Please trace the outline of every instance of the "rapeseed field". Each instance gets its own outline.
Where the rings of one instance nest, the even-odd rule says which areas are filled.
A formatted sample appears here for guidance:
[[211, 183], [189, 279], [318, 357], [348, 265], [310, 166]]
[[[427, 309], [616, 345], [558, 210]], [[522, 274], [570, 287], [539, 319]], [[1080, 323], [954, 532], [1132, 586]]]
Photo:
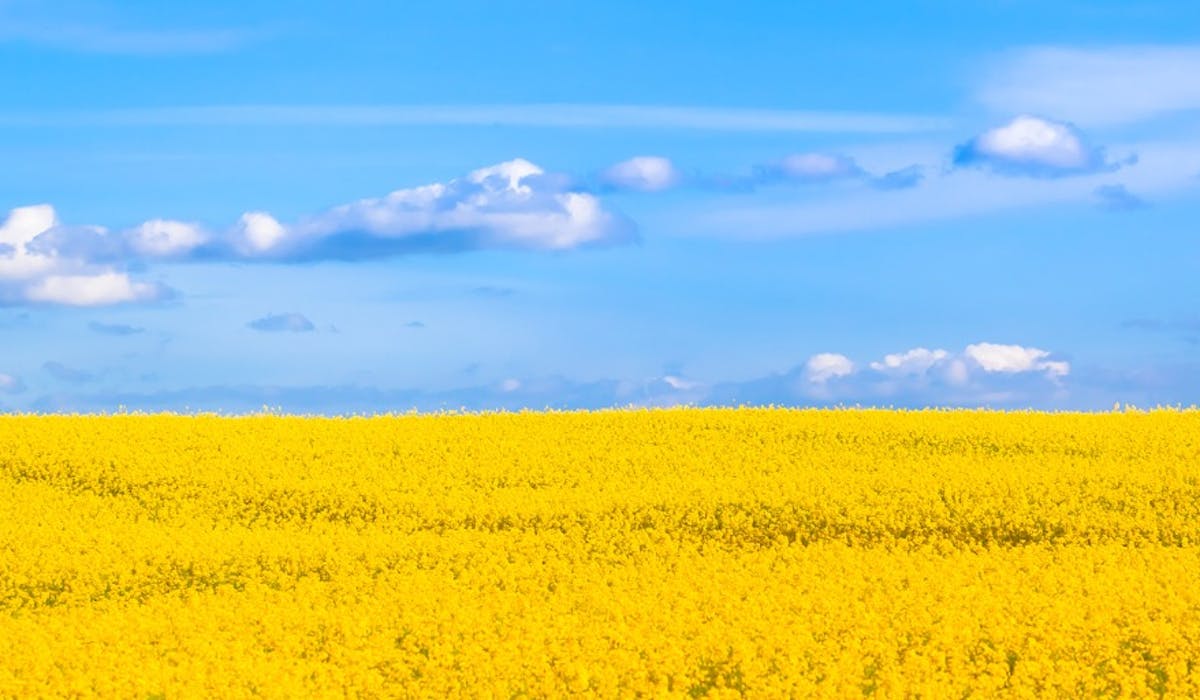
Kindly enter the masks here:
[[326, 419], [277, 416], [0, 416], [0, 697], [239, 698], [454, 697], [1197, 697], [1200, 690], [1200, 412], [1174, 410], [1080, 414], [859, 410], [675, 409]]

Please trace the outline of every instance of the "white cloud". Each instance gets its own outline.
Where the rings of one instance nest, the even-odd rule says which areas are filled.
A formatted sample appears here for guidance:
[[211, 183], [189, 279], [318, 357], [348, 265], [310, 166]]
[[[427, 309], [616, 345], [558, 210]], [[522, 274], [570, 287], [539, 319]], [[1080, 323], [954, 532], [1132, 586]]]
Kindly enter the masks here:
[[870, 363], [871, 369], [882, 372], [901, 374], [922, 374], [948, 357], [949, 353], [943, 349], [931, 350], [922, 347], [918, 347], [902, 353], [884, 355], [883, 361]]
[[1044, 350], [1016, 345], [1008, 345], [983, 342], [970, 345], [965, 349], [964, 356], [971, 360], [986, 372], [1016, 373], [1027, 372], [1044, 372], [1047, 376], [1060, 377], [1068, 375], [1071, 367], [1068, 362], [1049, 360], [1050, 353]]
[[669, 159], [657, 156], [637, 156], [615, 164], [601, 172], [600, 178], [603, 183], [614, 188], [648, 192], [666, 190], [678, 184], [681, 178], [680, 174]]
[[0, 280], [25, 280], [47, 273], [56, 266], [56, 262], [52, 256], [30, 251], [27, 246], [39, 235], [57, 225], [57, 219], [53, 208], [47, 205], [39, 205], [13, 209], [4, 223], [0, 227], [0, 244], [5, 244], [7, 253], [0, 256]]
[[855, 371], [855, 365], [850, 359], [843, 355], [834, 353], [820, 353], [809, 358], [805, 365], [805, 375], [809, 382], [816, 384], [823, 384], [832, 379], [848, 376]]
[[[0, 227], [0, 245], [4, 245], [4, 252], [0, 254], [0, 294], [9, 300], [77, 306], [97, 306], [158, 298], [165, 290], [156, 284], [134, 282], [128, 275], [109, 266], [96, 264], [84, 257], [71, 253], [63, 253], [53, 246], [41, 246], [36, 244], [40, 237], [54, 232], [59, 225], [54, 209], [47, 204], [14, 209]], [[104, 236], [107, 232], [102, 229], [88, 229], [89, 234]]]
[[[886, 355], [880, 360], [859, 365], [845, 355], [829, 353], [814, 355], [792, 375], [805, 380], [791, 385], [798, 393], [811, 399], [872, 402], [889, 401], [962, 404], [1017, 401], [1022, 399], [1059, 395], [1065, 390], [1062, 381], [1072, 370], [1068, 361], [1053, 359], [1051, 352], [1037, 348], [983, 342], [969, 345], [959, 353], [921, 347]], [[759, 386], [770, 391], [772, 382]]]
[[235, 248], [245, 254], [254, 255], [268, 252], [285, 239], [289, 232], [272, 216], [263, 212], [247, 212], [241, 216], [238, 223], [234, 229], [233, 236]]
[[244, 216], [240, 231], [256, 248], [274, 254], [320, 257], [353, 257], [388, 254], [406, 250], [462, 250], [480, 248], [563, 250], [589, 244], [620, 241], [633, 235], [629, 221], [605, 209], [594, 195], [562, 188], [562, 179], [545, 173], [541, 168], [523, 158], [472, 171], [465, 178], [395, 191], [381, 198], [362, 199], [280, 228], [259, 213], [248, 221]]
[[1090, 172], [1105, 166], [1102, 151], [1086, 145], [1080, 134], [1070, 125], [1022, 114], [1003, 126], [986, 131], [959, 148], [954, 156], [957, 165], [987, 165], [1002, 172], [1045, 175]]
[[635, 237], [631, 221], [605, 208], [595, 195], [571, 188], [565, 177], [549, 174], [528, 160], [516, 159], [473, 171], [463, 178], [395, 191], [383, 197], [359, 200], [286, 225], [263, 211], [249, 211], [224, 233], [214, 234], [197, 224], [158, 218], [118, 233], [99, 226], [62, 226], [49, 204], [14, 209], [0, 228], [0, 300], [90, 306], [156, 299], [167, 290], [159, 285], [134, 281], [118, 266], [160, 259], [306, 260], [371, 258], [420, 251], [455, 252], [480, 249], [566, 250], [586, 245], [622, 242]]
[[[790, 371], [748, 380], [704, 385], [700, 394], [687, 397], [692, 403], [724, 405], [809, 405], [813, 404], [921, 407], [926, 406], [957, 406], [1064, 407], [1076, 399], [1077, 382], [1066, 382], [1072, 366], [1040, 348], [976, 343], [956, 352], [925, 347], [889, 354], [878, 360], [860, 363], [840, 353], [820, 353]], [[976, 357], [987, 363], [987, 369]]]
[[25, 290], [25, 296], [29, 301], [74, 306], [102, 306], [128, 302], [153, 300], [159, 296], [159, 289], [153, 284], [134, 282], [125, 274], [110, 271], [92, 274], [60, 275], [51, 275], [37, 281]]
[[208, 237], [205, 231], [197, 224], [161, 219], [155, 219], [146, 222], [125, 233], [130, 245], [135, 252], [150, 257], [168, 257], [186, 254], [205, 243]]
[[977, 96], [984, 105], [1004, 113], [1025, 112], [1048, 114], [1092, 126], [1101, 126], [1131, 123], [1170, 113], [1200, 109], [1200, 46], [1145, 45], [1082, 49], [1058, 47], [1027, 48], [1007, 54], [994, 65]]

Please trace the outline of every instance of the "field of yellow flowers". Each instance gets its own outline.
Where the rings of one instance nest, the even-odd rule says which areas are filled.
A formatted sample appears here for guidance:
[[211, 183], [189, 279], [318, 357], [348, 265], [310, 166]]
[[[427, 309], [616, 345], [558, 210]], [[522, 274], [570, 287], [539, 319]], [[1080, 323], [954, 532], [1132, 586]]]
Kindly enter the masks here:
[[1075, 414], [865, 410], [673, 409], [324, 419], [277, 416], [0, 416], [0, 697], [104, 696], [130, 698], [301, 697], [733, 697], [1197, 697], [1200, 689], [1200, 411]]

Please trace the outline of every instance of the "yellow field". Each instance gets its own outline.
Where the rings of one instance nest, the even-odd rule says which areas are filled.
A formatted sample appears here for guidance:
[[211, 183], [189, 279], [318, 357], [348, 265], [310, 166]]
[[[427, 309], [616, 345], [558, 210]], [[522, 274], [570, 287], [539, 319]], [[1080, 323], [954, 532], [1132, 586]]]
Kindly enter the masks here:
[[1200, 697], [1200, 411], [1094, 414], [681, 409], [677, 410], [342, 419], [175, 417], [3, 417], [0, 425], [0, 696], [223, 697], [556, 697], [577, 693], [609, 697], [864, 697]]

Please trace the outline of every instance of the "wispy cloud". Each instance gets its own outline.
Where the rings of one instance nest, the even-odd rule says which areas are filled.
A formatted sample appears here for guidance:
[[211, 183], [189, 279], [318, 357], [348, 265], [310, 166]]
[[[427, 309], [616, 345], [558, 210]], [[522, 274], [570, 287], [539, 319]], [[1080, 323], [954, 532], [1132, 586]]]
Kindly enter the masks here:
[[[944, 164], [927, 163], [920, 186], [893, 190], [882, 188], [842, 188], [816, 196], [798, 197], [791, 201], [768, 200], [756, 201], [743, 196], [710, 199], [673, 216], [687, 218], [687, 230], [693, 234], [767, 239], [779, 237], [872, 230], [913, 225], [927, 222], [981, 217], [1001, 212], [1073, 203], [1088, 206], [1096, 204], [1098, 188], [1112, 184], [1112, 174], [1107, 169], [1065, 177], [1013, 177], [985, 168], [946, 168]], [[1200, 142], [1138, 142], [1110, 147], [1116, 154], [1137, 153], [1137, 159], [1122, 158], [1121, 173], [1122, 185], [1139, 197], [1183, 197], [1197, 192], [1196, 172], [1200, 170]]]
[[1001, 113], [1023, 112], [1049, 115], [1093, 126], [1126, 124], [1177, 112], [1200, 110], [1200, 45], [1134, 45], [1090, 48], [1056, 47], [1052, 46], [1025, 48], [1008, 53], [995, 62], [977, 94], [983, 104]]
[[793, 153], [774, 161], [754, 166], [752, 175], [739, 181], [737, 177], [722, 177], [720, 180], [736, 184], [740, 183], [748, 188], [776, 184], [821, 184], [839, 182], [850, 182], [868, 185], [877, 189], [888, 190], [905, 189], [918, 185], [924, 178], [924, 168], [917, 164], [880, 174], [873, 173], [861, 166], [855, 158], [843, 153], [817, 152]]
[[201, 54], [231, 51], [270, 35], [267, 30], [232, 27], [200, 28], [138, 28], [120, 24], [91, 22], [76, 16], [64, 16], [66, 9], [50, 5], [0, 3], [0, 42], [15, 42], [73, 52], [154, 56], [172, 54]]
[[874, 174], [863, 167], [850, 155], [834, 152], [797, 152], [751, 166], [749, 173], [684, 173], [669, 159], [656, 156], [639, 156], [615, 164], [600, 172], [598, 180], [605, 189], [655, 192], [680, 187], [711, 191], [749, 192], [762, 187], [794, 185], [818, 185], [842, 182], [865, 185], [884, 190], [904, 189], [918, 185], [924, 179], [924, 168], [916, 164], [881, 174]]
[[948, 129], [951, 123], [945, 117], [903, 114], [676, 106], [570, 104], [499, 104], [495, 105], [397, 105], [393, 106], [339, 105], [241, 105], [75, 111], [0, 112], [0, 125], [35, 127], [92, 126], [127, 127], [158, 126], [316, 126], [339, 127], [385, 126], [502, 126], [583, 129], [681, 129], [702, 131], [873, 134], [933, 132]]

